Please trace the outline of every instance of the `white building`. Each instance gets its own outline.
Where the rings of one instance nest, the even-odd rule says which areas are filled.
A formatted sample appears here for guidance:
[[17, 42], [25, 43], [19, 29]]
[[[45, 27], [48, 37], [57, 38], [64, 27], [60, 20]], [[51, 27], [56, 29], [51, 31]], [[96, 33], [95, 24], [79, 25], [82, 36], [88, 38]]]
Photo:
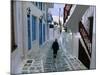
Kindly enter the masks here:
[[[82, 63], [83, 63], [90, 69], [95, 69], [96, 67], [96, 47], [95, 49], [96, 45], [95, 44], [96, 40], [95, 35], [96, 37], [96, 30], [95, 32], [96, 24], [96, 8], [95, 6], [83, 5], [74, 5], [73, 4], [72, 9], [69, 16], [68, 17], [68, 18], [64, 24], [67, 28], [71, 30], [72, 34], [72, 42], [69, 42], [73, 45], [72, 46], [69, 52], [74, 56], [80, 59]], [[83, 31], [82, 34], [80, 30], [81, 30], [79, 22], [81, 21], [83, 25], [89, 36], [90, 37], [88, 37], [91, 42], [92, 43], [84, 41], [84, 38], [87, 39], [86, 37], [82, 38], [82, 35], [85, 35]], [[83, 50], [84, 53], [83, 53], [80, 55], [80, 52]], [[81, 47], [80, 43], [82, 44], [82, 48], [79, 47]], [[92, 21], [93, 22], [90, 22], [90, 18]], [[81, 10], [80, 11], [80, 12], [77, 11]], [[92, 26], [89, 26], [91, 25], [92, 23]], [[89, 51], [88, 49], [89, 47]], [[82, 54], [86, 54], [84, 55]], [[92, 30], [91, 28], [92, 27]], [[89, 45], [86, 45], [87, 44]]]
[[17, 47], [11, 54], [11, 73], [18, 73], [17, 70], [18, 67], [22, 60], [23, 59], [39, 56], [40, 56], [41, 51], [42, 53], [41, 49], [47, 41], [48, 39], [48, 34], [49, 36], [48, 32], [47, 17], [47, 12], [49, 7], [53, 7], [53, 4], [49, 4], [40, 2], [32, 2], [16, 1], [12, 1], [12, 10], [13, 16], [12, 14], [13, 18], [12, 21], [13, 21], [12, 25], [14, 28], [15, 29], [11, 32], [14, 32], [14, 39], [16, 40], [13, 40], [17, 46]]
[[[50, 37], [51, 36], [49, 32], [48, 15], [48, 10], [49, 8], [53, 8], [53, 3], [48, 3], [36, 2], [32, 2], [26, 1], [28, 2], [20, 1], [13, 1], [12, 4], [12, 34], [13, 32], [12, 38], [12, 42], [14, 43], [14, 47], [12, 52], [11, 55], [11, 73], [13, 74], [20, 73], [18, 69], [20, 68], [21, 62], [25, 59], [33, 59], [37, 57], [42, 58], [43, 60], [44, 63], [47, 55], [48, 49], [51, 50], [51, 48], [47, 43]], [[70, 18], [69, 16], [68, 20], [63, 24], [71, 30], [69, 33], [71, 34], [70, 35], [66, 36], [67, 38], [68, 44], [66, 44], [66, 38], [64, 38], [63, 38], [62, 42], [64, 46], [64, 47], [68, 47], [68, 49], [69, 50], [65, 49], [66, 50], [70, 52], [67, 54], [72, 54], [70, 55], [77, 57], [75, 58], [79, 58], [79, 53], [81, 49], [79, 49], [80, 45], [79, 44], [79, 39], [81, 42], [83, 47], [84, 47], [83, 49], [88, 58], [90, 62], [89, 64], [90, 69], [92, 69], [96, 67], [95, 60], [96, 62], [95, 53], [95, 33], [96, 35], [95, 28], [95, 18], [96, 20], [95, 11], [95, 7], [93, 6], [87, 6], [75, 5], [75, 6], [72, 12]], [[92, 49], [90, 49], [91, 53], [91, 58], [87, 52], [87, 48], [85, 46], [84, 40], [80, 40], [82, 39], [79, 33], [79, 23], [80, 21], [84, 24], [88, 31], [87, 25], [90, 23], [87, 18], [92, 16], [94, 18], [93, 21], [92, 45]], [[59, 31], [57, 27], [55, 33], [56, 34], [58, 34], [57, 31]], [[53, 41], [49, 41], [50, 45], [52, 42]], [[62, 50], [65, 55], [67, 55], [63, 50]], [[54, 18], [54, 19], [55, 20], [60, 18]], [[65, 32], [65, 34], [61, 34], [65, 36], [66, 34]], [[81, 10], [80, 11], [80, 12], [77, 11]], [[72, 33], [70, 33], [71, 32], [72, 30]], [[71, 41], [68, 40], [70, 39]], [[52, 32], [51, 34], [53, 34]], [[71, 35], [71, 37], [69, 36]], [[57, 37], [56, 35], [55, 37]], [[62, 35], [61, 37], [63, 37]], [[13, 46], [13, 44], [11, 45]], [[89, 45], [90, 47], [90, 44]]]

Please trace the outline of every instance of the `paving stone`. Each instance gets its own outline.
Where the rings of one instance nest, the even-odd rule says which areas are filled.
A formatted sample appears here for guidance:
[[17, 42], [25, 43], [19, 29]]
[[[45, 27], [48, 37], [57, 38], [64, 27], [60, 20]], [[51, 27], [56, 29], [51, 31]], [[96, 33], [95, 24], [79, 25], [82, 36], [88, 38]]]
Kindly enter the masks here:
[[[57, 72], [66, 71], [73, 70], [73, 66], [74, 65], [75, 66], [77, 66], [77, 69], [81, 69], [82, 68], [78, 67], [78, 63], [80, 61], [78, 61], [67, 52], [65, 54], [63, 50], [59, 50], [57, 54], [57, 56], [55, 60], [55, 61], [54, 63], [53, 54], [53, 50], [49, 50], [46, 55], [48, 55], [44, 58], [46, 58], [44, 64], [43, 62], [43, 66], [44, 72]], [[40, 57], [35, 57], [34, 60], [34, 62], [30, 60], [27, 61], [27, 63], [25, 63], [24, 67], [27, 66], [28, 66], [28, 68], [24, 68], [22, 71], [22, 73], [27, 73], [25, 74], [30, 73], [35, 73], [39, 72], [37, 73], [43, 72], [42, 69], [42, 67], [40, 66], [42, 66]], [[69, 64], [69, 59], [71, 61]], [[72, 62], [73, 65], [70, 65]], [[29, 67], [30, 62], [31, 64]]]
[[23, 70], [28, 70], [28, 67], [23, 67]]
[[27, 60], [27, 63], [32, 63], [33, 60]]
[[48, 69], [44, 69], [44, 72], [52, 72], [52, 69], [48, 68], [50, 69], [46, 68]]
[[34, 67], [30, 67], [29, 71], [30, 70], [34, 70], [36, 68]]
[[51, 65], [47, 65], [45, 66], [43, 67], [45, 68], [51, 68]]
[[26, 65], [27, 67], [31, 66], [31, 63], [27, 63], [23, 66], [25, 67]]
[[29, 73], [28, 70], [24, 70], [23, 69], [22, 74], [28, 74]]
[[60, 72], [63, 71], [64, 71], [64, 67], [61, 67], [56, 70]]

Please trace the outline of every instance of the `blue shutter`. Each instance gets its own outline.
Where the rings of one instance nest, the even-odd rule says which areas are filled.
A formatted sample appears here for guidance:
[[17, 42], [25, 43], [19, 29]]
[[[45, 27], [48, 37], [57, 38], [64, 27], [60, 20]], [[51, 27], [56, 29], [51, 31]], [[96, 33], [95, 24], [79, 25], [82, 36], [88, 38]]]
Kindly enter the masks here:
[[39, 45], [43, 44], [42, 43], [42, 20], [40, 18], [39, 27]]
[[30, 15], [27, 15], [27, 21], [28, 25], [27, 23], [28, 31], [28, 50], [32, 49], [31, 48], [31, 36], [30, 23]]
[[43, 24], [43, 42], [45, 42], [45, 24]]
[[35, 16], [34, 25], [34, 40], [36, 40], [36, 18]]
[[32, 16], [32, 41], [36, 40], [36, 17]]

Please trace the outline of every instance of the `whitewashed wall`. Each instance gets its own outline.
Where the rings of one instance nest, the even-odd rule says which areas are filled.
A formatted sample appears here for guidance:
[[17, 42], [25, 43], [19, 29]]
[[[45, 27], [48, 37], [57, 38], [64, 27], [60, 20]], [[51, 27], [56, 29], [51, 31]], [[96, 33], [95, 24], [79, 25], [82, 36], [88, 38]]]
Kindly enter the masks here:
[[[40, 17], [43, 13], [30, 2], [23, 2], [25, 1], [21, 2], [18, 1], [14, 3], [15, 7], [14, 5], [14, 16], [15, 14], [14, 18], [15, 32], [15, 42], [17, 43], [18, 47], [11, 55], [11, 61], [12, 65], [11, 63], [12, 68], [11, 69], [11, 73], [18, 73], [19, 69], [18, 71], [19, 66], [21, 63], [23, 57], [26, 58], [27, 58], [27, 55], [33, 56], [32, 55], [36, 56], [38, 54], [39, 50], [39, 19]], [[32, 46], [31, 50], [28, 51], [28, 34], [27, 30], [28, 32], [27, 27], [27, 8], [30, 7], [31, 9], [31, 15], [35, 16], [37, 19], [36, 25], [37, 23], [36, 28], [36, 40], [32, 42]], [[32, 19], [31, 22], [32, 23]], [[30, 25], [32, 26], [32, 24]]]
[[[90, 6], [84, 14], [82, 18], [82, 22], [85, 26], [86, 28], [88, 25], [88, 17], [90, 16], [94, 16], [94, 20], [93, 29], [93, 37], [92, 41], [93, 39], [92, 49], [92, 53], [91, 64], [90, 68], [95, 68], [95, 63], [96, 65], [95, 61], [96, 59], [95, 55], [96, 57], [95, 53], [96, 54], [95, 48], [96, 44], [95, 46], [96, 39], [95, 41], [96, 36], [95, 38], [96, 32], [95, 30], [96, 26], [96, 20], [95, 22], [96, 18], [96, 17], [95, 13], [96, 15], [95, 8], [94, 6]], [[73, 33], [73, 37], [72, 35], [73, 39], [73, 43], [72, 47], [73, 45], [72, 51], [72, 55], [77, 57], [78, 59], [78, 50], [79, 46], [78, 42], [79, 44], [78, 40], [80, 37], [81, 36], [77, 33]]]
[[[25, 55], [26, 55], [26, 58], [28, 54], [29, 56], [34, 56], [37, 55], [38, 52], [39, 52], [39, 18], [40, 18], [40, 16], [42, 16], [44, 14], [35, 6], [31, 2], [23, 2], [23, 24], [24, 26], [23, 27], [24, 27], [24, 47], [25, 49], [24, 50], [25, 50]], [[31, 50], [28, 50], [28, 32], [27, 32], [28, 30], [27, 30], [27, 8], [30, 7], [31, 10], [31, 15], [35, 16], [37, 18], [37, 22], [36, 22], [36, 40], [32, 42], [32, 47]], [[32, 22], [31, 22], [31, 26], [32, 26]], [[32, 20], [31, 21], [32, 21]], [[31, 28], [32, 28], [32, 27]], [[32, 36], [32, 35], [31, 35]], [[32, 39], [31, 40], [32, 40]]]
[[92, 69], [96, 68], [96, 7], [94, 6], [92, 6], [87, 9], [89, 10], [87, 10], [82, 18], [82, 22], [85, 28], [88, 28], [88, 24], [89, 26], [88, 21], [88, 17], [93, 16], [93, 34], [92, 38], [93, 36], [92, 41], [92, 54], [91, 59], [90, 68]]
[[89, 30], [88, 26], [89, 28], [89, 22], [88, 17], [95, 15], [94, 14], [94, 6], [90, 6], [83, 16], [82, 18], [82, 22], [87, 31]]
[[22, 60], [21, 58], [24, 56], [23, 51], [23, 33], [22, 20], [22, 8], [21, 10], [22, 7], [20, 2], [14, 2], [14, 8], [13, 6], [14, 10], [14, 19], [15, 33], [15, 41], [17, 45], [17, 49], [12, 53], [11, 54], [11, 73], [16, 74], [14, 73], [18, 73], [19, 70], [18, 69], [20, 64]]

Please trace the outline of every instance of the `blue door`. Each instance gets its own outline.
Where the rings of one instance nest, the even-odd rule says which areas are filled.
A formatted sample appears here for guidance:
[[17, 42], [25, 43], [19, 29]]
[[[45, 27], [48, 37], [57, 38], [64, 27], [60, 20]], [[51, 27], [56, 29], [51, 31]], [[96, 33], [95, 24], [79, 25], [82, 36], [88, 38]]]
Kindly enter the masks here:
[[32, 41], [36, 40], [36, 17], [34, 16], [32, 16]]
[[42, 43], [42, 19], [40, 19], [39, 24], [39, 45], [43, 44]]
[[45, 42], [45, 24], [43, 24], [43, 42]]
[[30, 15], [27, 15], [27, 22], [28, 34], [28, 50], [32, 49], [31, 48], [31, 34], [30, 25], [31, 27], [30, 22]]

